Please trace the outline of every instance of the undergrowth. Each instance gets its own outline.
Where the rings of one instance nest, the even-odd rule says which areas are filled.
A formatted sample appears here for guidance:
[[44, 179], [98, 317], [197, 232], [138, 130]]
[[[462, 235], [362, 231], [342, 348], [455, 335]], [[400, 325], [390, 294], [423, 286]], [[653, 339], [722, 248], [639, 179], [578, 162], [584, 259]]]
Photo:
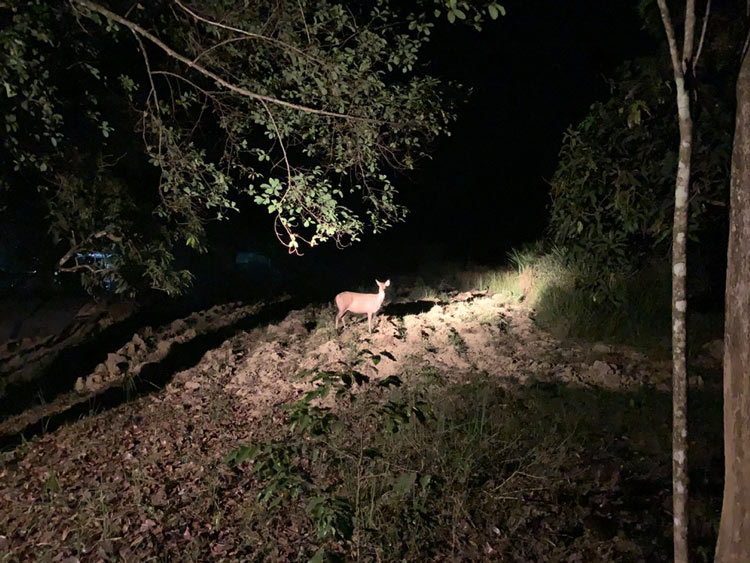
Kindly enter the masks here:
[[[242, 488], [251, 491], [262, 510], [257, 516], [268, 537], [290, 529], [299, 531], [287, 549], [297, 559], [315, 561], [423, 561], [427, 560], [594, 561], [660, 561], [669, 555], [669, 501], [670, 485], [668, 396], [652, 392], [616, 393], [554, 385], [505, 389], [478, 374], [457, 385], [432, 368], [405, 382], [394, 376], [372, 382], [352, 364], [345, 371], [308, 373], [315, 387], [288, 408], [287, 423], [274, 439], [239, 447], [226, 458], [243, 472]], [[363, 350], [358, 361], [376, 364], [382, 355]], [[695, 543], [713, 547], [715, 526]], [[716, 509], [707, 501], [696, 503], [704, 512]], [[712, 516], [702, 513], [692, 516], [707, 522]], [[704, 426], [699, 439], [716, 429]], [[695, 468], [706, 464], [706, 459], [694, 459]]]
[[[543, 328], [561, 338], [570, 337], [632, 346], [643, 349], [658, 356], [670, 356], [671, 294], [671, 277], [668, 263], [654, 263], [630, 275], [612, 276], [606, 281], [591, 282], [599, 275], [593, 266], [573, 265], [561, 248], [538, 243], [508, 252], [507, 266], [496, 269], [483, 268], [465, 269], [440, 279], [442, 284], [446, 278], [460, 291], [475, 290], [486, 291], [510, 304], [522, 302], [534, 310], [533, 319]], [[688, 350], [692, 354], [708, 341], [721, 337], [723, 324], [722, 309], [714, 304], [708, 308], [692, 306], [694, 296], [701, 300], [700, 290], [706, 282], [699, 275], [690, 279], [690, 283], [698, 289], [689, 289]], [[427, 284], [417, 288], [420, 295], [437, 294]], [[606, 293], [602, 293], [601, 287], [607, 287]]]

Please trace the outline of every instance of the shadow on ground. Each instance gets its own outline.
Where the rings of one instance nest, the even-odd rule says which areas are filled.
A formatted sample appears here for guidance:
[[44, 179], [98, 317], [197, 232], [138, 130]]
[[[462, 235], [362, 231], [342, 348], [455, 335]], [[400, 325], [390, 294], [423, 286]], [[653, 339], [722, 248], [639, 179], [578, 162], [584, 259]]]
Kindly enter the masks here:
[[391, 303], [384, 306], [378, 314], [383, 314], [390, 315], [402, 318], [408, 315], [418, 315], [427, 312], [433, 308], [437, 303], [433, 301], [419, 300], [419, 301], [400, 303]]
[[[240, 331], [245, 331], [283, 319], [290, 311], [305, 305], [297, 300], [289, 300], [266, 306], [259, 312], [242, 318], [236, 323], [199, 335], [187, 342], [173, 344], [168, 354], [161, 361], [144, 365], [138, 377], [132, 379], [127, 389], [120, 386], [110, 387], [95, 396], [27, 426], [19, 433], [0, 436], [0, 449], [12, 448], [36, 435], [52, 431], [64, 424], [91, 413], [113, 408], [125, 402], [162, 389], [178, 372], [196, 365], [206, 352], [217, 347]], [[32, 393], [33, 389], [41, 387], [46, 397], [52, 397], [71, 390], [77, 378], [88, 375], [96, 365], [105, 359], [108, 353], [125, 343], [142, 324], [143, 319], [139, 317], [111, 327], [92, 340], [62, 352], [45, 372], [44, 377], [9, 390], [3, 400], [8, 403], [10, 413], [19, 413], [39, 400], [40, 392]]]

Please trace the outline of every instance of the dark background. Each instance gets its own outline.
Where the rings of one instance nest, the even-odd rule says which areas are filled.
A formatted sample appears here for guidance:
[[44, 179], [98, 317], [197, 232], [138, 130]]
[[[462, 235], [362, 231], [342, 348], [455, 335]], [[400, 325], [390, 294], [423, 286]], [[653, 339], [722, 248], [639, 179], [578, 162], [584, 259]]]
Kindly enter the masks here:
[[[289, 255], [273, 234], [272, 216], [248, 198], [239, 200], [241, 212], [208, 227], [209, 252], [201, 256], [186, 248], [176, 248], [178, 264], [195, 272], [197, 293], [229, 291], [232, 284], [251, 293], [258, 287], [236, 272], [235, 253], [250, 250], [270, 259], [277, 275], [271, 282], [292, 286], [304, 277], [313, 285], [327, 284], [329, 292], [351, 284], [370, 284], [375, 276], [385, 278], [424, 271], [426, 267], [449, 263], [462, 267], [472, 264], [501, 265], [510, 249], [544, 236], [549, 206], [549, 181], [553, 175], [564, 130], [582, 120], [593, 102], [609, 96], [605, 77], [612, 77], [621, 62], [661, 50], [666, 58], [666, 47], [643, 30], [634, 0], [509, 0], [504, 3], [508, 14], [495, 21], [487, 19], [481, 33], [466, 25], [448, 23], [442, 15], [422, 58], [428, 72], [445, 81], [463, 84], [465, 101], [459, 103], [451, 137], [441, 137], [433, 147], [432, 158], [420, 162], [416, 170], [394, 176], [401, 203], [411, 210], [406, 221], [379, 235], [365, 233], [362, 241], [340, 251], [331, 242], [315, 249], [303, 248], [304, 257]], [[6, 201], [18, 214], [5, 226], [29, 260], [19, 269], [37, 269], [43, 255], [54, 251], [45, 235], [27, 227], [30, 216], [42, 218], [45, 212], [18, 191], [18, 201]], [[67, 291], [80, 291], [77, 276], [63, 275]], [[151, 181], [133, 178], [135, 184], [150, 190]], [[134, 162], [132, 171], [144, 169]]]
[[658, 51], [660, 43], [644, 31], [633, 0], [526, 0], [506, 4], [507, 16], [486, 23], [482, 33], [462, 25], [439, 22], [425, 56], [430, 74], [462, 84], [469, 96], [458, 108], [458, 118], [449, 137], [443, 137], [434, 148], [433, 157], [420, 163], [419, 168], [396, 178], [402, 202], [411, 210], [406, 221], [377, 236], [366, 232], [363, 241], [341, 251], [330, 245], [304, 251], [305, 257], [289, 256], [273, 236], [271, 217], [249, 204], [228, 224], [216, 225], [212, 239], [217, 244], [214, 257], [239, 249], [256, 249], [273, 259], [282, 268], [311, 272], [323, 270], [349, 280], [363, 281], [416, 270], [425, 264], [443, 261], [500, 265], [511, 248], [540, 238], [545, 233], [549, 200], [548, 182], [554, 173], [563, 133], [568, 126], [580, 122], [593, 102], [609, 96], [605, 77], [611, 77], [622, 61]]

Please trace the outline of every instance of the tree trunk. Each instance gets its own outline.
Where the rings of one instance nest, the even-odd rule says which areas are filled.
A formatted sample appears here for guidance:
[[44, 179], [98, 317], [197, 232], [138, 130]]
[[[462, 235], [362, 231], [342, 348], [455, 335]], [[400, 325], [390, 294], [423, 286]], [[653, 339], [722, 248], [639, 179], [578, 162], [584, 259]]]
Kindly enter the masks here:
[[685, 0], [685, 23], [682, 53], [678, 48], [671, 17], [665, 0], [657, 0], [665, 30], [673, 69], [676, 88], [680, 136], [678, 168], [676, 177], [672, 248], [672, 347], [673, 373], [673, 426], [672, 430], [673, 446], [673, 528], [674, 562], [679, 563], [688, 563], [688, 516], [687, 512], [688, 490], [687, 449], [687, 377], [686, 354], [686, 323], [687, 301], [686, 283], [687, 265], [686, 255], [688, 216], [688, 196], [692, 148], [692, 122], [689, 95], [685, 87], [685, 71], [688, 65], [692, 66], [695, 16], [694, 0]]
[[722, 513], [715, 561], [722, 563], [750, 563], [750, 57], [745, 53], [737, 82], [736, 94], [737, 98], [736, 128], [734, 138], [731, 173], [729, 231], [724, 347], [724, 413], [725, 481]]
[[687, 448], [687, 377], [686, 354], [686, 317], [687, 305], [686, 282], [686, 239], [688, 216], [688, 198], [692, 145], [692, 121], [689, 106], [689, 96], [684, 87], [684, 79], [680, 78], [677, 85], [680, 138], [679, 158], [675, 192], [675, 203], [673, 223], [672, 282], [672, 349], [673, 371], [673, 489], [674, 561], [684, 563], [688, 562], [688, 517], [687, 512], [688, 490]]

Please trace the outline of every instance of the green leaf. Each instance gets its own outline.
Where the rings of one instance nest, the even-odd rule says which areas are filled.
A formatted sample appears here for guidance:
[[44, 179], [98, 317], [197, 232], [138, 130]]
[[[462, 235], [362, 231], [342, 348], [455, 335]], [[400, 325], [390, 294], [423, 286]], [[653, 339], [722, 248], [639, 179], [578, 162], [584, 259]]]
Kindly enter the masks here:
[[399, 495], [403, 495], [410, 491], [413, 487], [416, 481], [417, 477], [417, 472], [405, 472], [398, 477], [393, 484], [392, 488], [393, 492]]
[[397, 387], [401, 386], [401, 379], [397, 376], [393, 375], [388, 377], [378, 382], [378, 386], [387, 388], [392, 386]]
[[395, 356], [391, 353], [385, 350], [384, 350], [380, 352], [381, 355], [386, 357], [395, 362], [396, 360]]
[[415, 416], [422, 425], [426, 422], [426, 418], [423, 411], [417, 407], [415, 406], [416, 407], [412, 407], [412, 411]]

